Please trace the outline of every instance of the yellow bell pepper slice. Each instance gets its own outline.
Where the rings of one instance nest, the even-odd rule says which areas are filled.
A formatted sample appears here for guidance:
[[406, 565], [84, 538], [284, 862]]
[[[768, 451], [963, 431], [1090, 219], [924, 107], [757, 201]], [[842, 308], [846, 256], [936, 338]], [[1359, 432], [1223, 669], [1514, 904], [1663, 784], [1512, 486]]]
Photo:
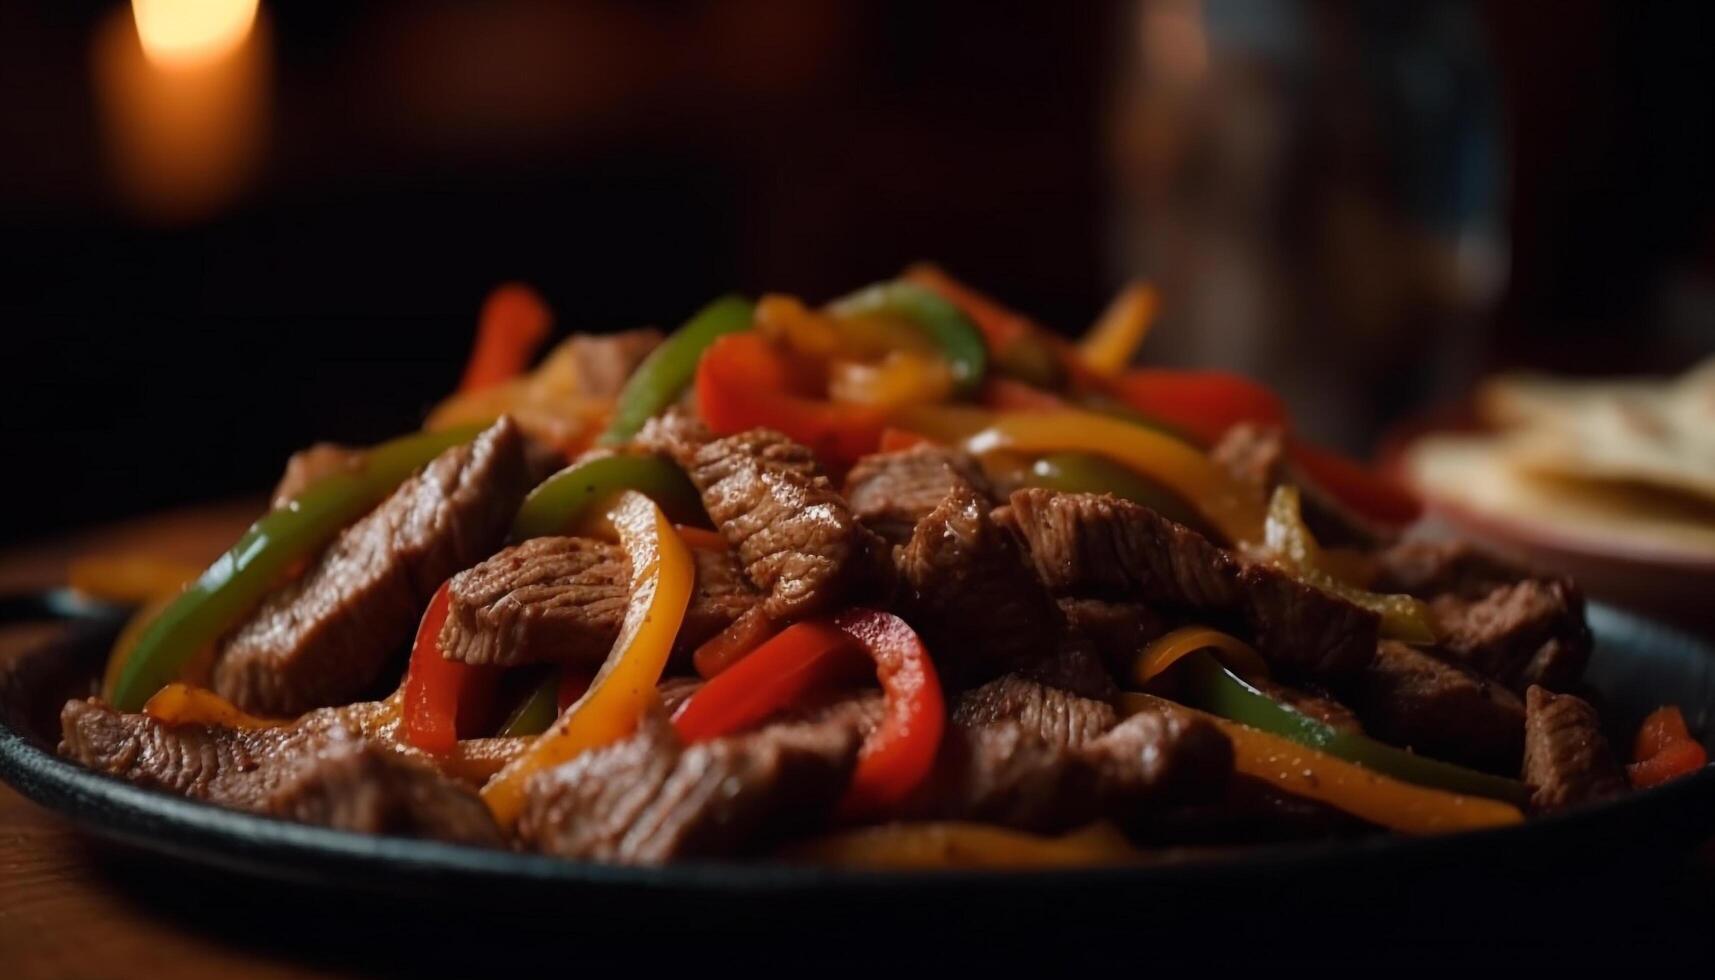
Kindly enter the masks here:
[[173, 725], [196, 724], [241, 729], [259, 729], [277, 727], [289, 723], [284, 720], [259, 717], [246, 712], [211, 690], [178, 682], [166, 684], [143, 705], [143, 713], [164, 723]]
[[1262, 541], [1266, 513], [1253, 491], [1247, 492], [1197, 448], [1163, 433], [1112, 418], [1075, 410], [998, 414], [989, 427], [965, 440], [965, 448], [978, 455], [997, 450], [1036, 452], [1073, 450], [1103, 455], [1161, 483], [1180, 495], [1232, 544]]
[[963, 822], [891, 823], [833, 833], [789, 847], [782, 855], [788, 859], [847, 868], [887, 870], [1060, 867], [1106, 865], [1136, 860], [1139, 854], [1112, 824], [1099, 823], [1059, 837], [1041, 836], [987, 824]]
[[1253, 647], [1228, 634], [1202, 626], [1188, 626], [1173, 630], [1149, 643], [1133, 662], [1131, 680], [1140, 687], [1148, 684], [1186, 656], [1204, 650], [1212, 651], [1221, 663], [1243, 678], [1268, 678], [1268, 665]]
[[1134, 282], [1127, 285], [1115, 298], [1103, 315], [1078, 344], [1078, 352], [1085, 365], [1098, 374], [1107, 377], [1115, 376], [1125, 369], [1146, 337], [1159, 308], [1159, 299], [1156, 290], [1147, 283]]
[[644, 494], [628, 490], [619, 494], [607, 515], [631, 564], [630, 598], [619, 636], [589, 689], [519, 758], [510, 763], [483, 788], [482, 797], [501, 826], [510, 828], [523, 808], [525, 783], [536, 773], [569, 761], [586, 752], [629, 736], [652, 702], [690, 598], [695, 574], [690, 552], [665, 514]]
[[892, 408], [915, 404], [936, 403], [946, 400], [953, 392], [953, 378], [944, 361], [932, 357], [900, 351], [891, 351], [876, 363], [837, 359], [830, 362], [828, 370], [828, 396], [834, 402]]
[[1235, 772], [1263, 781], [1281, 791], [1325, 804], [1374, 824], [1407, 834], [1422, 835], [1497, 827], [1520, 823], [1525, 818], [1516, 806], [1497, 800], [1423, 787], [1386, 777], [1363, 767], [1251, 727], [1144, 694], [1121, 693], [1122, 706], [1129, 712], [1162, 708], [1193, 712], [1219, 727], [1233, 743]]

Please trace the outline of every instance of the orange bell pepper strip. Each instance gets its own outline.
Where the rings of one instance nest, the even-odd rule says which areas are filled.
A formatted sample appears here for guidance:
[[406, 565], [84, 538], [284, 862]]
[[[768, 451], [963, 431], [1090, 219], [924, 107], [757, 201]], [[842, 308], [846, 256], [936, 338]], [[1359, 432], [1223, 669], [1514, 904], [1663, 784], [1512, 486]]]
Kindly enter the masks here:
[[1640, 728], [1635, 742], [1634, 763], [1627, 767], [1629, 780], [1636, 789], [1649, 788], [1701, 769], [1707, 763], [1707, 753], [1703, 746], [1692, 738], [1679, 708], [1670, 705], [1659, 708], [1648, 716]]
[[1100, 823], [1057, 837], [1032, 834], [988, 824], [960, 822], [891, 823], [836, 832], [787, 847], [781, 856], [787, 860], [849, 868], [880, 870], [902, 870], [1044, 868], [1111, 865], [1136, 860], [1140, 854], [1112, 824]]
[[776, 633], [780, 626], [757, 605], [743, 613], [723, 630], [703, 643], [693, 654], [693, 665], [699, 675], [706, 679], [717, 676], [741, 660]]
[[656, 688], [669, 657], [692, 592], [695, 570], [689, 551], [665, 515], [649, 498], [635, 491], [623, 491], [607, 514], [631, 565], [630, 596], [620, 634], [587, 692], [532, 744], [530, 749], [495, 776], [482, 790], [482, 798], [502, 827], [511, 827], [524, 805], [524, 788], [531, 776], [628, 736], [656, 698]]
[[174, 681], [156, 692], [143, 706], [143, 713], [164, 723], [173, 725], [194, 724], [242, 729], [259, 729], [277, 727], [288, 724], [288, 720], [259, 717], [244, 711], [211, 690]]
[[1155, 289], [1147, 283], [1135, 282], [1128, 284], [1115, 298], [1099, 320], [1079, 342], [1078, 351], [1087, 367], [1105, 377], [1114, 377], [1124, 370], [1146, 337], [1158, 311], [1159, 298]]
[[458, 742], [461, 718], [470, 727], [486, 701], [491, 701], [497, 677], [495, 669], [446, 659], [442, 654], [440, 636], [449, 612], [448, 583], [443, 583], [433, 595], [414, 640], [404, 685], [403, 725], [405, 742], [432, 755], [452, 752]]
[[732, 333], [712, 343], [697, 367], [695, 393], [700, 417], [716, 434], [727, 435], [758, 427], [774, 428], [813, 450], [829, 467], [842, 469], [876, 449], [888, 418], [883, 410], [868, 406], [833, 404], [797, 392], [790, 362], [759, 333]]
[[1203, 650], [1211, 651], [1219, 662], [1244, 679], [1269, 677], [1267, 663], [1250, 645], [1226, 633], [1200, 626], [1188, 626], [1176, 629], [1150, 642], [1133, 662], [1130, 679], [1140, 687], [1146, 686], [1185, 657]]
[[509, 282], [494, 289], [486, 299], [480, 315], [476, 343], [460, 384], [460, 391], [469, 392], [497, 385], [524, 373], [533, 355], [547, 337], [552, 326], [552, 315], [545, 302], [536, 291], [523, 284]]
[[1282, 400], [1266, 387], [1236, 374], [1214, 371], [1192, 371], [1149, 368], [1126, 371], [1110, 380], [1111, 394], [1132, 409], [1184, 432], [1209, 445], [1215, 444], [1232, 425], [1241, 422], [1287, 423], [1288, 413]]
[[1390, 778], [1359, 765], [1260, 730], [1144, 694], [1122, 693], [1122, 706], [1131, 711], [1154, 709], [1192, 711], [1221, 729], [1233, 743], [1235, 772], [1261, 781], [1281, 791], [1329, 805], [1374, 824], [1408, 834], [1430, 834], [1504, 826], [1523, 822], [1523, 813], [1515, 806], [1498, 800], [1425, 787]]
[[863, 662], [848, 636], [825, 620], [810, 620], [791, 625], [715, 676], [686, 701], [673, 719], [678, 735], [689, 743], [736, 733], [755, 725], [812, 692], [826, 688], [852, 671], [853, 664]]
[[1266, 514], [1261, 502], [1199, 450], [1171, 436], [1119, 420], [1090, 413], [1068, 410], [1051, 412], [1002, 414], [995, 416], [989, 427], [964, 441], [967, 450], [979, 454], [1003, 449], [1026, 452], [1079, 451], [1104, 455], [1168, 487], [1194, 508], [1232, 544], [1262, 541]]
[[81, 594], [103, 601], [124, 604], [142, 603], [161, 598], [174, 596], [198, 576], [202, 569], [182, 562], [141, 554], [92, 555], [77, 559], [70, 564], [67, 574], [68, 585]]
[[1337, 453], [1314, 445], [1293, 435], [1288, 442], [1288, 457], [1308, 480], [1360, 514], [1388, 525], [1401, 526], [1414, 522], [1422, 513], [1422, 503], [1410, 490], [1394, 480]]

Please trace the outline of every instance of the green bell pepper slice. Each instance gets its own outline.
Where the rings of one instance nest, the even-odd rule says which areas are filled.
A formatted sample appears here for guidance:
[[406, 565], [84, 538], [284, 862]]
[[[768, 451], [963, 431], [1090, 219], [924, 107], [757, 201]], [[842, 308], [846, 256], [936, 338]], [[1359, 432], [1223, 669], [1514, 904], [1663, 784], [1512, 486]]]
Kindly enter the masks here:
[[1044, 455], [1033, 462], [1029, 478], [1034, 485], [1063, 492], [1080, 493], [1109, 493], [1149, 508], [1176, 522], [1201, 531], [1207, 525], [1200, 515], [1176, 494], [1132, 469], [1099, 455], [1077, 452], [1058, 452]]
[[543, 734], [558, 717], [558, 692], [560, 681], [558, 672], [550, 670], [528, 693], [511, 713], [496, 734], [500, 737], [517, 737]]
[[754, 305], [742, 297], [728, 296], [716, 300], [703, 308], [643, 360], [627, 381], [616, 401], [612, 420], [598, 442], [607, 446], [621, 445], [631, 440], [647, 421], [673, 404], [693, 381], [698, 363], [705, 350], [720, 336], [750, 329], [754, 318]]
[[980, 332], [964, 313], [937, 293], [911, 282], [896, 279], [871, 286], [831, 303], [828, 308], [836, 317], [898, 316], [915, 325], [931, 341], [948, 364], [956, 392], [961, 395], [973, 395], [982, 382], [987, 366], [988, 353]]
[[586, 517], [592, 516], [594, 508], [620, 490], [634, 489], [653, 499], [676, 524], [709, 525], [698, 492], [680, 468], [668, 460], [652, 455], [611, 455], [589, 459], [566, 467], [536, 487], [526, 498], [515, 517], [511, 532], [512, 540], [519, 541], [535, 537], [566, 534]]
[[113, 689], [113, 706], [123, 711], [138, 711], [155, 692], [178, 678], [187, 664], [259, 603], [282, 580], [293, 565], [318, 553], [337, 533], [380, 503], [414, 472], [448, 448], [470, 441], [481, 429], [470, 426], [405, 436], [369, 449], [360, 468], [323, 477], [290, 502], [272, 510], [252, 524], [240, 540], [148, 624], [123, 666]]
[[1530, 793], [1524, 783], [1422, 756], [1362, 735], [1342, 731], [1277, 703], [1229, 671], [1205, 651], [1186, 656], [1176, 669], [1181, 685], [1180, 692], [1185, 703], [1218, 716], [1297, 742], [1403, 781], [1464, 794], [1497, 799], [1520, 806], [1527, 805]]

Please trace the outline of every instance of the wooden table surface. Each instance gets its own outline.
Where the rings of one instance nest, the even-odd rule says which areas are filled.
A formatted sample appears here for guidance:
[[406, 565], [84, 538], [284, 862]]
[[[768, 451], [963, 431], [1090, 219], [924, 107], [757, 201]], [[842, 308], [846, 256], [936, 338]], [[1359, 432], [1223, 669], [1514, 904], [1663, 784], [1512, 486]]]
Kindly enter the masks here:
[[[372, 898], [351, 898], [252, 885], [229, 876], [197, 871], [103, 845], [75, 831], [69, 824], [0, 784], [0, 978], [146, 976], [267, 978], [412, 973], [442, 975], [492, 972], [488, 943], [426, 930], [409, 914], [388, 915]], [[0, 593], [63, 583], [68, 560], [83, 553], [135, 551], [203, 564], [229, 545], [262, 505], [258, 501], [181, 511], [78, 534], [0, 555]], [[579, 945], [574, 953], [558, 930], [548, 929], [505, 945], [510, 959], [594, 961], [633, 956], [625, 941]], [[1708, 847], [1689, 864], [1693, 899], [1707, 908], [1715, 904], [1715, 851]], [[0, 626], [0, 661], [50, 637], [56, 626]]]

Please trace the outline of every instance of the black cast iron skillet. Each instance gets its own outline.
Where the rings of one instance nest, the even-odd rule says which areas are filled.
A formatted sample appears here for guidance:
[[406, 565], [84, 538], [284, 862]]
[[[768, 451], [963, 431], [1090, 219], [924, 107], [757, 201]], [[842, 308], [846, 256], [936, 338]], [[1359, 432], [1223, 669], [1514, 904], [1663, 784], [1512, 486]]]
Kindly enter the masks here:
[[[549, 902], [593, 903], [610, 916], [678, 909], [715, 921], [769, 915], [835, 914], [833, 909], [940, 909], [939, 915], [978, 916], [986, 909], [1006, 915], [1114, 915], [1139, 908], [1189, 910], [1238, 896], [1283, 907], [1302, 897], [1307, 882], [1326, 893], [1345, 881], [1380, 901], [1396, 889], [1430, 889], [1480, 878], [1491, 888], [1526, 882], [1552, 869], [1608, 867], [1681, 853], [1715, 833], [1715, 766], [1652, 791], [1508, 828], [1421, 839], [1391, 836], [1186, 855], [1138, 866], [1058, 871], [907, 873], [855, 872], [757, 862], [702, 863], [660, 868], [624, 868], [400, 838], [365, 836], [241, 813], [135, 787], [62, 761], [53, 754], [58, 710], [67, 697], [89, 692], [115, 627], [109, 619], [76, 623], [65, 638], [17, 659], [0, 673], [0, 778], [100, 838], [196, 865], [315, 888], [413, 897], [456, 897], [463, 906], [501, 895], [509, 907], [530, 895]], [[1625, 613], [1596, 605], [1589, 614], [1598, 645], [1587, 675], [1617, 733], [1629, 732], [1646, 712], [1665, 702], [1681, 704], [1693, 729], [1709, 742], [1715, 706], [1715, 651], [1694, 639]]]

